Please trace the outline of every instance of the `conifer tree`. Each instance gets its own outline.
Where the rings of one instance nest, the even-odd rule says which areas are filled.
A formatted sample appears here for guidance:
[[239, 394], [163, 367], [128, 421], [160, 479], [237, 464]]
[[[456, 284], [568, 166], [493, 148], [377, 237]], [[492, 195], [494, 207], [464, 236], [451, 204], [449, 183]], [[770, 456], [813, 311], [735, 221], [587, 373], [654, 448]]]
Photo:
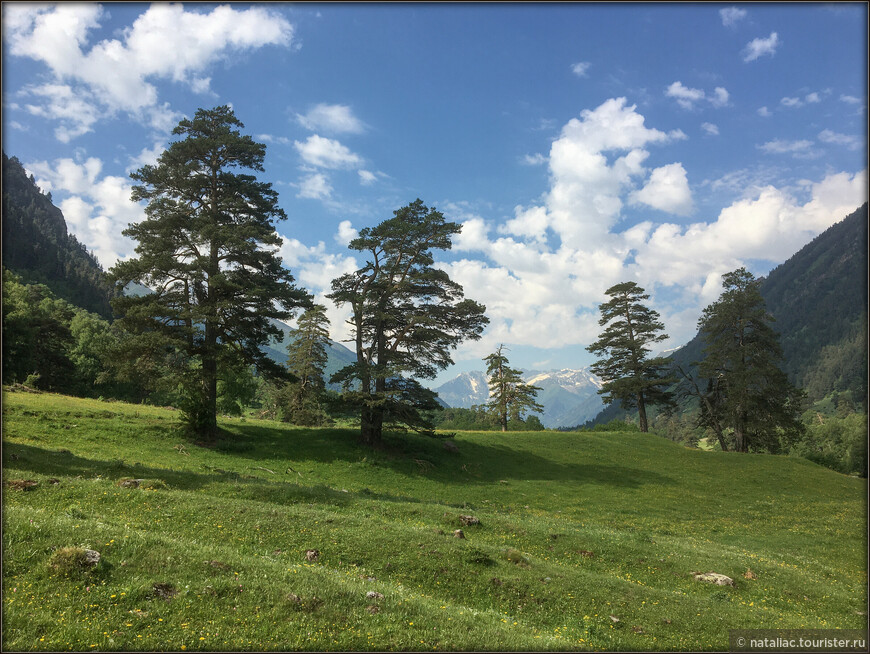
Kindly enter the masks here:
[[641, 432], [648, 432], [647, 406], [657, 404], [669, 407], [673, 406], [672, 394], [666, 388], [676, 380], [663, 376], [663, 370], [667, 362], [665, 357], [648, 358], [650, 351], [649, 345], [660, 342], [669, 337], [663, 333], [664, 325], [660, 322], [658, 313], [641, 303], [650, 297], [633, 280], [612, 286], [605, 292], [612, 299], [600, 305], [601, 317], [598, 324], [606, 327], [595, 342], [587, 347], [588, 351], [601, 357], [590, 369], [605, 381], [599, 392], [606, 404], [618, 399], [625, 408], [637, 408]]
[[364, 267], [333, 280], [330, 298], [339, 306], [350, 305], [350, 321], [357, 360], [334, 375], [331, 380], [345, 385], [344, 400], [360, 414], [362, 442], [379, 447], [384, 425], [393, 423], [431, 434], [432, 425], [420, 411], [438, 409], [435, 393], [421, 386], [415, 378], [433, 378], [439, 371], [453, 363], [449, 352], [465, 339], [478, 339], [487, 322], [484, 305], [465, 298], [462, 287], [450, 279], [446, 271], [435, 267], [432, 251], [451, 249], [451, 236], [461, 231], [461, 225], [446, 221], [441, 213], [418, 200], [395, 211], [393, 217], [372, 228], [364, 228], [349, 245], [350, 249], [365, 253], [367, 260]]
[[269, 319], [288, 319], [295, 308], [311, 304], [307, 293], [295, 287], [290, 272], [283, 268], [277, 249], [281, 242], [272, 222], [287, 219], [270, 184], [258, 181], [249, 171], [262, 172], [266, 147], [239, 132], [244, 126], [227, 105], [208, 110], [198, 109], [193, 119], [182, 120], [172, 133], [184, 137], [174, 142], [161, 154], [156, 165], [146, 165], [130, 175], [139, 184], [133, 187], [133, 201], [147, 200], [146, 218], [123, 232], [137, 242], [136, 257], [119, 263], [109, 272], [120, 288], [135, 280], [153, 291], [140, 297], [122, 297], [112, 304], [127, 330], [146, 335], [151, 342], [158, 335], [163, 341], [156, 351], [174, 353], [185, 395], [184, 416], [194, 432], [208, 441], [217, 437], [217, 387], [222, 368], [244, 364], [256, 366], [264, 375], [280, 376], [286, 373], [259, 349], [272, 335], [280, 340], [284, 335]]
[[791, 384], [778, 365], [782, 357], [778, 334], [772, 328], [773, 317], [767, 312], [758, 281], [745, 267], [723, 275], [723, 293], [717, 301], [706, 307], [699, 321], [699, 328], [705, 341], [704, 358], [697, 367], [700, 377], [709, 381], [703, 399], [701, 420], [713, 427], [720, 425], [716, 433], [722, 433], [725, 428], [731, 428], [734, 448], [737, 452], [758, 451], [779, 451], [784, 441], [794, 440], [804, 429], [799, 419], [803, 394]]
[[284, 419], [295, 424], [306, 425], [314, 425], [320, 423], [323, 418], [321, 399], [325, 389], [324, 372], [328, 358], [326, 347], [329, 343], [329, 320], [326, 314], [326, 307], [322, 305], [314, 305], [303, 313], [297, 321], [297, 328], [293, 338], [287, 345], [288, 356], [287, 367], [297, 380], [288, 385]]
[[507, 430], [509, 419], [520, 421], [526, 411], [542, 413], [545, 408], [534, 400], [541, 388], [536, 386], [523, 383], [520, 371], [509, 367], [509, 362], [504, 352], [505, 346], [501, 343], [494, 353], [487, 356], [484, 360], [487, 364], [487, 373], [490, 392], [490, 398], [487, 404], [488, 411], [495, 417], [503, 432]]

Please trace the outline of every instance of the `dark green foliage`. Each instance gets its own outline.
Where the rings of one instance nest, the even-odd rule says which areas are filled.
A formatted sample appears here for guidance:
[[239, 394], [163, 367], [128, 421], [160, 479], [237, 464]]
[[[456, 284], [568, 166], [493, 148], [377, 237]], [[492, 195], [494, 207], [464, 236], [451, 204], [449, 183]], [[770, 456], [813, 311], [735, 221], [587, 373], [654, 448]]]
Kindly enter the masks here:
[[490, 399], [487, 404], [487, 408], [503, 431], [507, 431], [509, 419], [518, 422], [522, 421], [524, 413], [528, 411], [543, 413], [544, 407], [535, 401], [535, 397], [542, 388], [522, 383], [521, 371], [510, 368], [508, 358], [502, 353], [505, 348], [502, 343], [494, 353], [487, 356], [484, 360], [487, 364], [488, 383], [490, 391]]
[[431, 425], [421, 411], [438, 408], [435, 394], [408, 377], [431, 378], [452, 363], [450, 351], [465, 339], [478, 339], [487, 321], [482, 304], [464, 298], [462, 287], [450, 279], [446, 272], [433, 266], [432, 249], [447, 250], [451, 248], [451, 236], [461, 231], [458, 223], [446, 222], [441, 212], [426, 207], [420, 199], [394, 212], [395, 216], [372, 228], [364, 228], [348, 247], [366, 255], [364, 267], [333, 280], [330, 298], [338, 305], [350, 305], [356, 360], [331, 377], [331, 382], [344, 384], [346, 402], [360, 415], [362, 442], [376, 446], [380, 444], [384, 425], [392, 423], [424, 431], [431, 430]]
[[56, 298], [46, 286], [39, 284], [23, 285], [19, 277], [4, 268], [3, 275], [3, 334], [2, 343], [3, 383], [23, 382], [30, 376], [31, 381], [38, 382], [38, 388], [56, 391], [67, 389], [74, 383], [75, 367], [69, 356], [69, 351], [73, 344], [73, 337], [69, 326], [76, 309], [67, 302]]
[[27, 283], [41, 283], [48, 287], [56, 296], [105, 318], [111, 318], [112, 314], [109, 302], [112, 291], [98, 262], [74, 236], [68, 233], [63, 215], [59, 209], [52, 205], [50, 194], [43, 194], [15, 157], [8, 158], [3, 152], [2, 258], [4, 266], [19, 275]]
[[698, 366], [699, 382], [686, 377], [701, 401], [700, 424], [716, 431], [721, 447], [726, 450], [726, 430], [730, 430], [734, 449], [740, 452], [755, 451], [779, 452], [783, 443], [794, 439], [803, 431], [799, 419], [802, 393], [790, 384], [778, 364], [782, 357], [777, 334], [770, 324], [774, 321], [767, 310], [759, 289], [760, 283], [744, 267], [723, 276], [723, 292], [719, 299], [705, 309], [699, 321], [699, 328], [705, 341], [704, 358]]
[[665, 357], [647, 358], [650, 351], [649, 345], [660, 342], [669, 338], [663, 333], [664, 326], [659, 320], [659, 314], [640, 303], [650, 297], [634, 282], [630, 281], [615, 285], [605, 292], [612, 299], [600, 305], [601, 318], [599, 324], [606, 327], [597, 341], [587, 347], [588, 351], [602, 358], [590, 369], [605, 381], [600, 392], [606, 405], [618, 399], [624, 408], [638, 408], [641, 432], [648, 432], [647, 405], [660, 405], [669, 406], [674, 402], [668, 388], [675, 380], [665, 376], [663, 370], [667, 363]]
[[280, 332], [269, 319], [288, 319], [296, 307], [309, 305], [308, 294], [297, 288], [274, 249], [281, 242], [272, 221], [287, 219], [271, 186], [240, 170], [261, 171], [266, 147], [239, 133], [244, 126], [229, 107], [224, 106], [209, 110], [199, 109], [192, 120], [182, 120], [172, 133], [185, 137], [173, 143], [162, 153], [156, 166], [146, 165], [131, 175], [139, 184], [133, 187], [133, 200], [147, 200], [146, 219], [123, 232], [138, 242], [136, 258], [116, 264], [110, 275], [121, 288], [133, 281], [155, 290], [143, 296], [118, 298], [113, 304], [126, 330], [146, 336], [148, 342], [135, 353], [140, 358], [151, 350], [184, 391], [183, 409], [193, 432], [212, 441], [217, 435], [218, 382], [227, 370], [237, 370], [240, 365], [253, 365], [266, 376], [283, 377], [287, 373], [260, 350], [270, 336], [279, 337]]
[[328, 361], [327, 348], [329, 344], [329, 321], [326, 315], [326, 307], [322, 305], [314, 305], [303, 313], [298, 320], [296, 332], [287, 347], [288, 356], [287, 365], [291, 373], [297, 379], [281, 389], [284, 420], [299, 425], [313, 426], [322, 424], [327, 421], [323, 406], [323, 394], [325, 390], [324, 371]]
[[[496, 417], [489, 411], [485, 405], [477, 405], [470, 408], [445, 408], [432, 412], [430, 418], [437, 429], [445, 431], [457, 430], [468, 431], [485, 431], [500, 430], [501, 426]], [[525, 418], [517, 420], [509, 419], [507, 423], [507, 431], [525, 432], [530, 431], [541, 431], [545, 429], [539, 418], [533, 414]]]

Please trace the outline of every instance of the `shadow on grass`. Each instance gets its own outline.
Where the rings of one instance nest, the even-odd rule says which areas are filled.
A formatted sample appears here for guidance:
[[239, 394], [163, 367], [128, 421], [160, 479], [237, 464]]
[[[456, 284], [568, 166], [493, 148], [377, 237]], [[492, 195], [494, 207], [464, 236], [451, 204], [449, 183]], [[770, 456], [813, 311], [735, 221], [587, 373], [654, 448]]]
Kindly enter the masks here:
[[462, 441], [459, 455], [444, 451], [442, 440], [411, 434], [385, 433], [383, 449], [376, 450], [360, 444], [354, 431], [334, 429], [284, 429], [253, 425], [235, 424], [226, 433], [228, 441], [223, 447], [235, 456], [262, 462], [283, 458], [304, 463], [308, 461], [327, 464], [337, 462], [357, 463], [364, 460], [407, 476], [421, 477], [447, 484], [489, 484], [507, 480], [562, 481], [630, 488], [634, 488], [649, 484], [668, 485], [675, 483], [672, 478], [655, 471], [603, 463], [559, 462], [532, 452], [500, 445]]
[[99, 477], [111, 481], [127, 478], [163, 481], [169, 489], [194, 490], [225, 487], [231, 484], [233, 498], [257, 501], [282, 505], [314, 502], [339, 506], [346, 506], [359, 499], [417, 503], [423, 501], [417, 498], [371, 491], [367, 489], [356, 491], [339, 490], [322, 484], [304, 485], [295, 480], [270, 480], [229, 470], [218, 470], [202, 473], [154, 467], [138, 464], [127, 464], [120, 461], [104, 461], [78, 456], [66, 450], [56, 450], [28, 445], [7, 443], [4, 448], [6, 452], [3, 468], [5, 479], [43, 475], [50, 477], [78, 477], [84, 479]]

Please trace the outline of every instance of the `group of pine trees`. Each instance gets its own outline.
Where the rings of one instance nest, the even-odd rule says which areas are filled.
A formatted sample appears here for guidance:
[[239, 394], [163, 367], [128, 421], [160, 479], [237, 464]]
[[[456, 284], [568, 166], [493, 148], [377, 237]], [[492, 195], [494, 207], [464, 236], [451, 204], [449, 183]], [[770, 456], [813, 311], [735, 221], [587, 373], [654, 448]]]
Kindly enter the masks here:
[[723, 292], [717, 301], [705, 308], [698, 324], [704, 343], [703, 358], [691, 372], [679, 367], [672, 369], [672, 362], [666, 357], [649, 357], [651, 345], [668, 339], [658, 313], [642, 304], [649, 296], [633, 281], [621, 283], [606, 290], [610, 300], [600, 305], [602, 333], [587, 349], [601, 358], [591, 369], [605, 381], [601, 390], [606, 404], [618, 400], [624, 408], [637, 408], [640, 431], [648, 432], [647, 406], [658, 405], [666, 416], [674, 411], [678, 395], [691, 396], [699, 403], [698, 426], [712, 429], [722, 450], [780, 452], [800, 437], [804, 429], [800, 419], [804, 394], [791, 384], [779, 366], [782, 356], [779, 340], [759, 289], [760, 282], [744, 268], [723, 275]]
[[[286, 218], [275, 191], [252, 173], [262, 172], [266, 146], [239, 132], [244, 126], [228, 106], [200, 111], [174, 128], [176, 137], [155, 163], [134, 171], [133, 200], [146, 201], [145, 219], [123, 232], [137, 243], [134, 257], [116, 264], [106, 276], [114, 287], [114, 323], [54, 301], [41, 286], [26, 285], [13, 276], [4, 277], [4, 375], [21, 381], [36, 370], [46, 371], [45, 387], [59, 389], [74, 372], [90, 386], [114, 384], [115, 392], [128, 399], [165, 393], [180, 407], [189, 429], [204, 441], [218, 438], [217, 416], [263, 389], [272, 414], [302, 425], [322, 424], [326, 416], [326, 348], [330, 326], [325, 312], [281, 264], [275, 223]], [[366, 228], [348, 245], [366, 260], [360, 268], [333, 280], [329, 300], [348, 309], [355, 360], [329, 379], [343, 389], [336, 403], [358, 418], [363, 442], [378, 447], [387, 425], [433, 434], [432, 411], [439, 408], [435, 394], [416, 380], [433, 378], [452, 363], [451, 352], [462, 341], [479, 339], [488, 322], [484, 305], [464, 297], [463, 288], [434, 264], [433, 250], [448, 250], [461, 227], [418, 199], [375, 227]], [[708, 346], [695, 376], [681, 370], [682, 383], [701, 405], [700, 423], [714, 430], [723, 450], [771, 449], [799, 429], [800, 396], [776, 365], [781, 353], [753, 275], [742, 269], [724, 276], [722, 298], [705, 310], [699, 324]], [[657, 313], [642, 304], [649, 296], [632, 281], [608, 288], [610, 300], [600, 305], [602, 334], [588, 349], [600, 359], [591, 369], [604, 380], [603, 399], [637, 409], [641, 431], [648, 432], [647, 406], [674, 407], [674, 376], [666, 372], [667, 359], [648, 356], [652, 345], [667, 339]], [[501, 346], [485, 359], [490, 391], [485, 414], [503, 430], [544, 408], [535, 400], [539, 388], [523, 383]], [[275, 322], [300, 314], [285, 366], [277, 365], [261, 349], [272, 338], [282, 340]], [[136, 296], [119, 292], [135, 283], [151, 291]]]

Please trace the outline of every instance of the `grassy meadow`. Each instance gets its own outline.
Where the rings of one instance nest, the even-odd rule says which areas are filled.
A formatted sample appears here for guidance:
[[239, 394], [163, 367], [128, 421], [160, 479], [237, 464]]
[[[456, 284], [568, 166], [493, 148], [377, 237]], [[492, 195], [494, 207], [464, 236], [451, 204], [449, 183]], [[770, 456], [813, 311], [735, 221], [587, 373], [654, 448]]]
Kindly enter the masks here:
[[[654, 435], [623, 433], [458, 433], [458, 454], [446, 451], [441, 441], [410, 435], [389, 435], [386, 450], [373, 452], [358, 445], [353, 430], [300, 428], [250, 418], [221, 420], [227, 438], [211, 448], [199, 446], [182, 437], [177, 412], [161, 408], [7, 391], [3, 399], [3, 650], [727, 650], [729, 628], [867, 628], [866, 480], [844, 476], [800, 459], [691, 450]], [[95, 549], [102, 556], [94, 568], [61, 560], [68, 547]], [[693, 580], [693, 571], [727, 574], [737, 586], [718, 586]], [[480, 524], [461, 526], [459, 516], [476, 516]]]

